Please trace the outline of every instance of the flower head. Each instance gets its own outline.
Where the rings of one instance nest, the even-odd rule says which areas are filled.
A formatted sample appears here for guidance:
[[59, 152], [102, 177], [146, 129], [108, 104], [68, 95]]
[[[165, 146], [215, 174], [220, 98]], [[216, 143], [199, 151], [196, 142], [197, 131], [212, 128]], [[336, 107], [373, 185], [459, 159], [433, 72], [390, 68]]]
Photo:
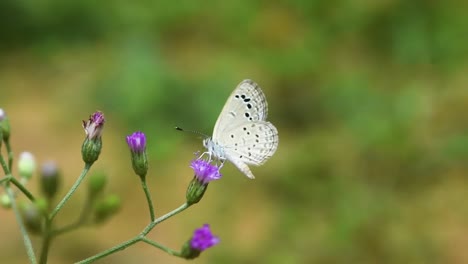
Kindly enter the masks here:
[[146, 149], [146, 139], [145, 134], [139, 131], [138, 131], [136, 132], [135, 132], [131, 135], [127, 136], [126, 139], [127, 143], [130, 148], [131, 151], [134, 152], [139, 153], [143, 153]]
[[193, 234], [192, 238], [185, 243], [182, 247], [181, 252], [181, 257], [188, 259], [193, 259], [198, 257], [201, 253], [203, 251], [219, 243], [220, 239], [212, 234], [208, 224], [204, 224], [203, 227], [196, 229]]
[[198, 180], [204, 184], [206, 184], [210, 182], [211, 181], [220, 179], [222, 175], [221, 174], [218, 167], [215, 166], [206, 161], [201, 159], [198, 159], [191, 162], [191, 166], [190, 167], [194, 170], [195, 176]]
[[220, 241], [219, 237], [213, 235], [208, 224], [204, 224], [203, 227], [196, 229], [190, 242], [190, 246], [194, 249], [201, 251], [203, 251], [219, 243]]
[[105, 121], [103, 113], [99, 111], [98, 111], [89, 116], [88, 122], [83, 120], [83, 127], [85, 131], [86, 135], [88, 139], [93, 139], [100, 138], [102, 133], [103, 126]]
[[188, 204], [191, 205], [199, 202], [202, 198], [208, 186], [208, 182], [215, 180], [220, 179], [222, 175], [219, 171], [219, 168], [211, 164], [207, 161], [200, 159], [192, 161], [190, 166], [194, 171], [195, 175], [189, 185], [186, 192], [186, 199]]
[[138, 131], [126, 137], [126, 140], [131, 152], [132, 162], [133, 168], [136, 174], [140, 176], [144, 181], [148, 168], [148, 164], [146, 152], [146, 138], [144, 133]]
[[88, 121], [83, 121], [83, 127], [86, 133], [86, 137], [83, 143], [82, 148], [82, 157], [84, 162], [89, 165], [94, 163], [98, 158], [100, 154], [102, 146], [101, 133], [102, 135], [103, 126], [105, 121], [103, 113], [99, 111], [97, 111], [90, 116]]

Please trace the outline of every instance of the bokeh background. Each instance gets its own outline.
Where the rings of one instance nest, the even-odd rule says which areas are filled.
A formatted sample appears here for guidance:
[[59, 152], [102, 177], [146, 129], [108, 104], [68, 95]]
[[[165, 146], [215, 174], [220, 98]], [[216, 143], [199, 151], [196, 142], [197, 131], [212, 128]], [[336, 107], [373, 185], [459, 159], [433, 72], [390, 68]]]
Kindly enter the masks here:
[[[192, 176], [189, 164], [195, 151], [202, 150], [201, 139], [195, 135], [174, 131], [175, 125], [209, 134], [227, 97], [241, 80], [251, 77], [263, 88], [269, 103], [269, 120], [278, 127], [280, 138], [279, 150], [263, 167], [252, 168], [257, 180], [248, 180], [230, 164], [223, 168], [223, 179], [211, 184], [202, 202], [157, 227], [149, 237], [177, 250], [189, 238], [193, 229], [209, 222], [214, 233], [221, 237], [222, 243], [202, 254], [194, 263], [468, 263], [468, 206], [468, 73], [468, 3], [460, 1], [416, 1], [394, 0], [372, 1], [303, 1], [115, 1], [111, 2], [81, 1], [8, 1], [0, 1], [0, 107], [6, 111], [12, 123], [12, 144], [16, 154], [26, 150], [34, 153], [39, 164], [53, 159], [60, 165], [63, 175], [61, 197], [82, 171], [80, 149], [84, 134], [80, 122], [97, 109], [106, 115], [102, 154], [90, 173], [103, 172], [110, 176], [106, 192], [118, 194], [124, 200], [119, 214], [103, 225], [82, 229], [58, 238], [52, 245], [49, 263], [70, 263], [83, 259], [129, 238], [142, 230], [149, 218], [143, 193], [131, 167], [125, 136], [137, 130], [147, 133], [150, 164], [149, 182], [158, 216], [184, 203], [185, 190]], [[0, 252], [4, 263], [26, 263], [26, 253], [12, 212], [2, 209], [0, 213]], [[187, 263], [144, 244], [137, 244], [98, 263]], [[74, 221], [80, 211], [85, 191], [83, 186], [58, 217], [58, 226]], [[38, 195], [37, 178], [28, 185]], [[36, 236], [33, 241], [37, 251], [41, 242]]]

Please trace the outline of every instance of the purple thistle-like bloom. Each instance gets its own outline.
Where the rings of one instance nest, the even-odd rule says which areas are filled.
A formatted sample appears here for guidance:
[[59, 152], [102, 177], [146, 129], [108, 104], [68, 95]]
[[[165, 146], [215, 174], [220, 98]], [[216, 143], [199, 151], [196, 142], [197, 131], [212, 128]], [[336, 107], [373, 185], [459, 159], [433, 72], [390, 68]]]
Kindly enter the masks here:
[[203, 251], [219, 243], [220, 241], [219, 237], [215, 236], [212, 234], [208, 224], [204, 224], [201, 228], [195, 230], [192, 239], [191, 238], [190, 244], [191, 248], [201, 251]]
[[126, 137], [126, 140], [131, 152], [133, 169], [137, 175], [139, 175], [144, 181], [148, 168], [148, 164], [146, 152], [146, 138], [144, 133], [138, 131]]
[[221, 174], [218, 167], [215, 166], [206, 161], [201, 159], [198, 159], [191, 162], [191, 166], [190, 167], [194, 170], [195, 176], [198, 180], [204, 184], [206, 184], [210, 182], [211, 181], [220, 179], [222, 175]]
[[94, 113], [89, 117], [88, 121], [83, 121], [83, 127], [85, 131], [87, 138], [92, 140], [101, 137], [103, 126], [105, 121], [103, 113], [99, 111], [98, 111]]
[[130, 148], [131, 151], [137, 153], [143, 153], [146, 149], [146, 139], [145, 134], [139, 131], [135, 132], [131, 135], [127, 136], [126, 139], [127, 143]]

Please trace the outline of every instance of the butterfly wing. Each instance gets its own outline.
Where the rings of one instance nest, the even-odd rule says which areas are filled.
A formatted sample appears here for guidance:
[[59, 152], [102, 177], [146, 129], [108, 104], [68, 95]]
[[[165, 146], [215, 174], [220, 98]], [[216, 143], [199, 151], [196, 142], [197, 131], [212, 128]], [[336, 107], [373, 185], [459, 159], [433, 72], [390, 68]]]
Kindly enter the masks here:
[[224, 147], [225, 157], [231, 162], [242, 172], [248, 177], [253, 179], [254, 176], [247, 165], [253, 165], [258, 166], [264, 163], [274, 154], [277, 149], [279, 141], [278, 132], [276, 128], [272, 123], [265, 121], [254, 121], [256, 122], [246, 123], [235, 128], [228, 134], [220, 138], [220, 142]]
[[242, 81], [230, 95], [222, 110], [214, 127], [213, 135], [212, 139], [216, 141], [220, 135], [235, 128], [239, 123], [257, 121], [265, 121], [267, 117], [268, 111], [266, 98], [260, 87], [254, 82], [251, 80], [247, 79]]
[[266, 98], [260, 87], [254, 82], [250, 80], [243, 80], [236, 88], [229, 97], [215, 125], [212, 140], [224, 149], [224, 156], [249, 178], [255, 178], [247, 165], [261, 165], [273, 155], [278, 146], [278, 133], [276, 127], [271, 123], [266, 121], [268, 111]]

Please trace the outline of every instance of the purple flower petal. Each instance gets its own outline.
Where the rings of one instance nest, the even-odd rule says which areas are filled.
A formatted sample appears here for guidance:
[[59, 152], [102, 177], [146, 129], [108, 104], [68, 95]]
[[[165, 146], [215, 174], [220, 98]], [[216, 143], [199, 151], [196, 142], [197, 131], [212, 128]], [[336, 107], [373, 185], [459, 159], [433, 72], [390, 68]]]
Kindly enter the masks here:
[[191, 247], [196, 250], [203, 251], [219, 243], [220, 241], [219, 237], [215, 236], [212, 234], [208, 224], [204, 224], [201, 228], [195, 230], [192, 238], [190, 242]]
[[199, 181], [205, 184], [211, 181], [220, 179], [222, 175], [219, 171], [219, 168], [215, 166], [204, 160], [198, 159], [191, 162], [191, 166], [190, 167], [194, 170], [195, 176]]
[[83, 127], [85, 131], [86, 135], [88, 139], [93, 139], [100, 138], [105, 120], [104, 117], [103, 113], [99, 111], [98, 111], [94, 113], [89, 117], [88, 121], [83, 121]]
[[138, 131], [126, 137], [126, 139], [127, 143], [130, 148], [131, 151], [137, 153], [143, 153], [146, 149], [146, 139], [145, 134], [139, 131]]

